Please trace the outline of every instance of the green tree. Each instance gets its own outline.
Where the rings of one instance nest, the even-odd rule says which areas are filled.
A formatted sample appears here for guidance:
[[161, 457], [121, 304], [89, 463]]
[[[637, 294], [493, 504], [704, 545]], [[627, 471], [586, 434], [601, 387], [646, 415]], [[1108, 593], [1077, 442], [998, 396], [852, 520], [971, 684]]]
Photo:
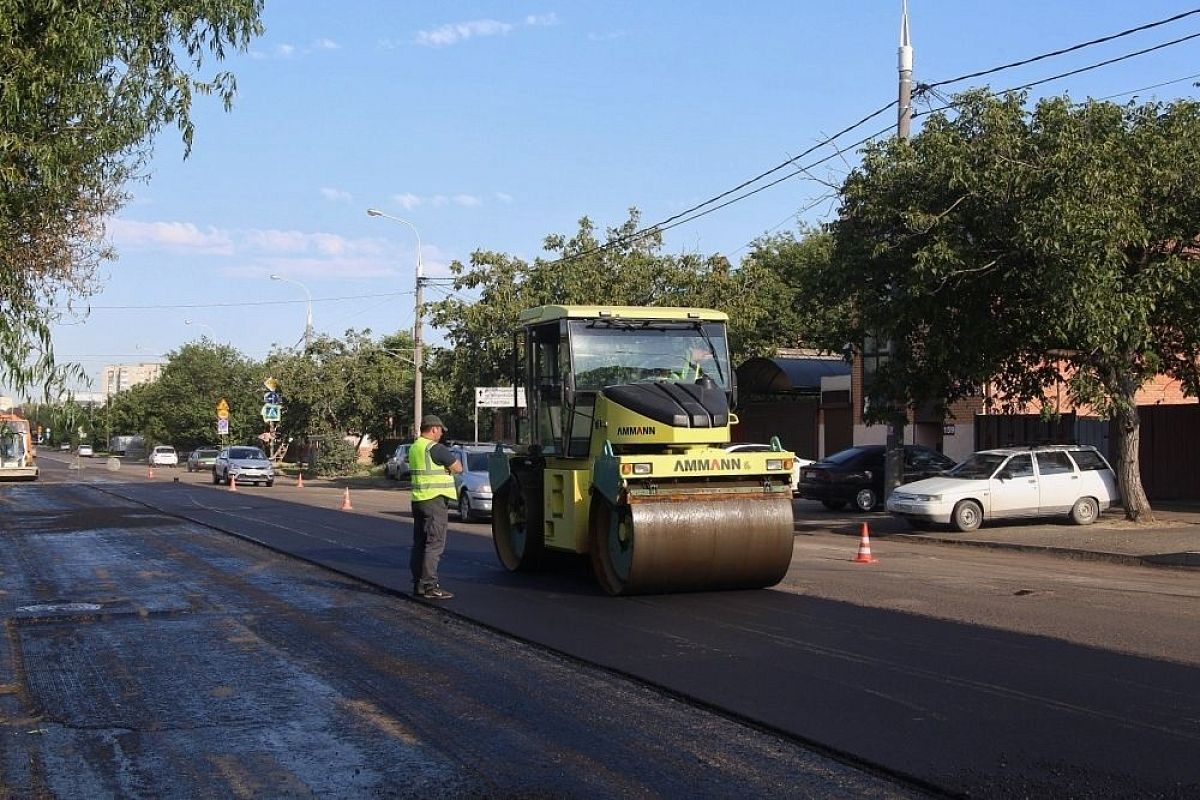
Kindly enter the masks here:
[[956, 98], [957, 115], [933, 114], [910, 143], [894, 141], [867, 147], [862, 165], [845, 181], [841, 216], [833, 226], [837, 247], [831, 268], [814, 279], [811, 287], [831, 303], [850, 301], [854, 312], [824, 332], [827, 341], [862, 342], [869, 333], [895, 342], [895, 356], [879, 370], [878, 396], [942, 402], [977, 393], [986, 383], [1012, 406], [1043, 399], [1048, 388], [1061, 386], [1074, 403], [1088, 405], [1117, 421], [1116, 464], [1127, 516], [1136, 521], [1150, 510], [1139, 475], [1136, 391], [1157, 374], [1173, 375], [1194, 396], [1200, 388], [1200, 262], [1194, 257], [1200, 227], [1200, 105], [1193, 102], [1120, 106], [1103, 101], [1076, 105], [1063, 98], [1044, 99], [1029, 113], [1023, 95], [996, 96], [978, 91]]
[[197, 343], [190, 343], [168, 354], [168, 359], [157, 381], [136, 385], [111, 397], [104, 424], [111, 422], [111, 435], [143, 435], [149, 444], [171, 444], [184, 451], [217, 442], [216, 407], [223, 398], [229, 406], [229, 442], [250, 442], [266, 428], [261, 418], [263, 367], [231, 347], [204, 339]]
[[658, 231], [636, 237], [641, 216], [634, 208], [621, 226], [607, 230], [602, 242], [591, 219], [582, 218], [575, 236], [548, 235], [542, 244], [550, 257], [529, 262], [506, 254], [481, 250], [472, 254], [469, 264], [453, 262], [454, 291], [466, 294], [431, 304], [431, 322], [445, 331], [449, 348], [435, 356], [435, 368], [427, 378], [427, 394], [442, 392], [440, 411], [458, 431], [471, 420], [474, 386], [506, 385], [511, 382], [512, 337], [521, 310], [547, 304], [696, 306], [718, 309], [730, 314], [730, 336], [736, 359], [751, 353], [769, 352], [784, 341], [787, 333], [772, 327], [779, 283], [769, 270], [754, 262], [735, 269], [724, 256], [662, 255], [662, 238]]
[[188, 149], [192, 140], [191, 102], [195, 94], [217, 94], [228, 109], [236, 87], [232, 74], [221, 72], [206, 81], [198, 77], [206, 56], [222, 59], [228, 47], [243, 49], [261, 30], [262, 0], [130, 0], [86, 3], [63, 0], [0, 0], [0, 290], [5, 310], [0, 317], [0, 380], [19, 392], [41, 383], [46, 387], [81, 374], [79, 368], [55, 364], [49, 326], [57, 314], [95, 292], [97, 265], [113, 255], [103, 242], [103, 222], [125, 203], [124, 185], [143, 173], [153, 139], [165, 125], [176, 124]]

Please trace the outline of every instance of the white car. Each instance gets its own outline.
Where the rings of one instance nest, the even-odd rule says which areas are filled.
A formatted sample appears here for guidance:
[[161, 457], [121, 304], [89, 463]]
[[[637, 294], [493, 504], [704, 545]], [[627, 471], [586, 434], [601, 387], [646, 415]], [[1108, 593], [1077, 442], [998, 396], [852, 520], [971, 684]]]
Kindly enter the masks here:
[[1004, 448], [978, 452], [943, 475], [898, 486], [887, 500], [887, 510], [903, 517], [918, 528], [930, 523], [949, 524], [963, 532], [975, 530], [985, 521], [1001, 519], [1066, 516], [1080, 526], [1094, 522], [1101, 511], [1120, 501], [1115, 474], [1106, 460], [1093, 446], [1048, 445], [1023, 448]]
[[176, 450], [171, 446], [155, 446], [148, 456], [148, 462], [150, 466], [171, 466], [173, 467], [178, 465], [178, 456]]
[[[728, 452], [770, 452], [775, 449], [771, 444], [755, 443], [739, 443], [730, 445], [724, 448]], [[798, 490], [801, 467], [815, 463], [813, 460], [797, 457], [793, 458], [792, 473], [790, 481], [792, 494], [796, 494]]]
[[92, 457], [94, 454], [93, 446], [89, 444], [79, 444], [76, 455], [84, 457]]

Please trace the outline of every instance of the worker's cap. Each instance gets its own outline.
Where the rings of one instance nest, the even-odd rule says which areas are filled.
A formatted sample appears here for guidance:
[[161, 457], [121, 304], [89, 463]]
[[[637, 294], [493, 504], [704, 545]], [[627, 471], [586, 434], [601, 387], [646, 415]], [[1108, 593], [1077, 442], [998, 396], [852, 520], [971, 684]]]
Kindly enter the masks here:
[[447, 428], [438, 415], [424, 415], [421, 420], [420, 427], [422, 431], [427, 430], [433, 427], [440, 427], [444, 429]]

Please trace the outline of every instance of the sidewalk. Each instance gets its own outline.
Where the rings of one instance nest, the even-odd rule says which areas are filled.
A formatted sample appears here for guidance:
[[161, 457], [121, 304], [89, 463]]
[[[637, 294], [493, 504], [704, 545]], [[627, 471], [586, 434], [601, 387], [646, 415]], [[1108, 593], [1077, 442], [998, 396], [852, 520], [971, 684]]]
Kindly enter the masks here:
[[867, 522], [871, 537], [1029, 551], [1124, 564], [1200, 568], [1200, 504], [1162, 502], [1153, 507], [1154, 522], [1136, 524], [1126, 521], [1122, 509], [1108, 509], [1093, 526], [1078, 526], [1065, 522], [1037, 520], [1007, 524], [987, 523], [975, 532], [963, 533], [947, 528], [929, 531], [914, 531], [903, 520], [886, 513], [863, 514], [825, 511], [819, 504], [799, 500], [794, 503], [797, 530], [816, 528], [854, 536], [860, 535], [862, 522]]

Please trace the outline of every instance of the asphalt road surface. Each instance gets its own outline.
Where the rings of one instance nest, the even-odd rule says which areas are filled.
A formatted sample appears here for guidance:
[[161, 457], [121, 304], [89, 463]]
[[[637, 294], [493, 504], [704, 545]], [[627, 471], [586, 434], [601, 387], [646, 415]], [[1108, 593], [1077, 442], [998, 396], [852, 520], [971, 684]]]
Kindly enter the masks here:
[[[1193, 573], [1069, 561], [1044, 556], [894, 542], [877, 545], [878, 565], [854, 565], [851, 540], [812, 532], [798, 537], [792, 571], [776, 590], [610, 599], [599, 594], [582, 568], [537, 576], [508, 576], [495, 563], [485, 525], [456, 526], [443, 567], [443, 582], [458, 594], [441, 613], [477, 622], [779, 733], [946, 792], [976, 797], [1200, 797], [1200, 674], [1200, 594]], [[92, 472], [83, 479], [114, 479], [101, 488], [385, 586], [407, 588], [407, 495], [399, 491], [355, 494], [355, 513], [337, 511], [337, 496], [282, 486], [233, 493], [186, 479], [177, 484]]]
[[0, 585], [6, 636], [0, 642], [0, 797], [547, 797], [917, 797], [923, 794], [766, 732], [615, 675], [513, 640], [463, 619], [120, 497], [52, 474], [38, 484], [0, 485]]

